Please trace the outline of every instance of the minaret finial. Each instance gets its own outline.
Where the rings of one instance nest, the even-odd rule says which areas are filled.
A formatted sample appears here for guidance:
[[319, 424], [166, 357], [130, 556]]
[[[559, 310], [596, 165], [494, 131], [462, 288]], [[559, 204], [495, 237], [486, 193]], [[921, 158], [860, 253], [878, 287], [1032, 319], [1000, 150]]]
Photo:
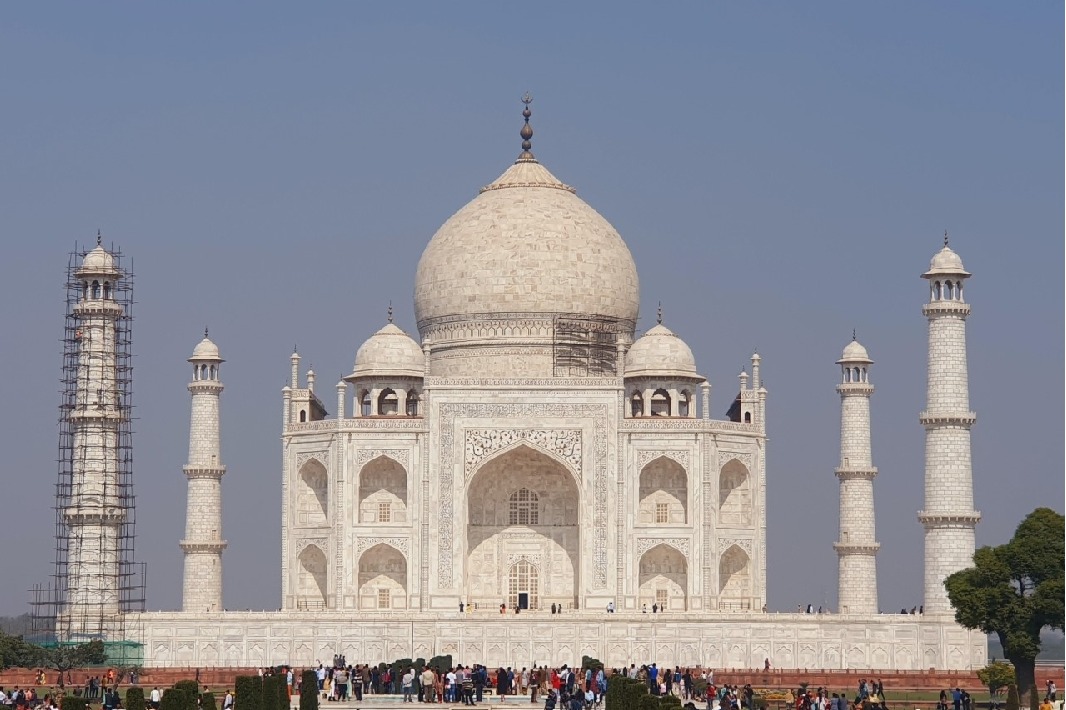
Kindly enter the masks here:
[[388, 304], [387, 313], [387, 318], [389, 324], [393, 323], [393, 309], [391, 299]]
[[663, 312], [662, 305], [661, 301], [658, 302], [657, 317], [657, 324], [662, 324], [663, 318]]
[[855, 328], [853, 328], [853, 335], [852, 340], [855, 341], [857, 340], [857, 332]]
[[533, 100], [531, 95], [527, 90], [521, 100], [525, 106], [522, 112], [524, 123], [520, 131], [522, 152], [519, 156], [518, 161], [535, 161], [535, 157], [531, 152], [531, 139], [533, 135], [533, 130], [529, 123], [531, 112], [529, 106]]
[[204, 338], [207, 339], [208, 339], [208, 328], [209, 327], [205, 326], [204, 333]]
[[102, 240], [102, 236], [101, 231], [102, 230], [98, 229], [97, 236], [97, 246], [101, 246]]
[[948, 230], [945, 229], [944, 234], [944, 246], [947, 247], [949, 246], [949, 241]]

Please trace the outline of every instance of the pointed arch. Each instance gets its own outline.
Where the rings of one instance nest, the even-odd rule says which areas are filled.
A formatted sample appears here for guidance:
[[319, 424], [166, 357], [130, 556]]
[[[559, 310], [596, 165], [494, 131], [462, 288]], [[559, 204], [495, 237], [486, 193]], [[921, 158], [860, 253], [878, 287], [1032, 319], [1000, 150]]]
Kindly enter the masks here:
[[683, 524], [688, 521], [688, 506], [687, 473], [684, 467], [676, 461], [665, 456], [661, 456], [647, 463], [641, 470], [639, 480], [639, 492], [638, 519], [639, 523], [648, 525]]
[[394, 609], [407, 607], [408, 572], [407, 559], [400, 550], [386, 543], [379, 543], [365, 550], [360, 556], [358, 562], [358, 596], [360, 609]]
[[[513, 594], [524, 593], [542, 609], [553, 603], [570, 606], [578, 602], [580, 555], [581, 490], [572, 471], [554, 455], [524, 441], [497, 453], [480, 465], [468, 483], [465, 510], [466, 516], [463, 594], [466, 600], [493, 608]], [[522, 589], [513, 586], [509, 575], [512, 567], [521, 557], [538, 569], [534, 588], [526, 571], [519, 575]]]
[[738, 608], [744, 608], [744, 603], [749, 601], [752, 595], [752, 573], [750, 557], [742, 548], [735, 544], [729, 547], [721, 556], [719, 564], [719, 587], [720, 607], [725, 609]]
[[305, 609], [321, 609], [326, 607], [327, 593], [327, 563], [325, 554], [318, 545], [310, 544], [299, 553], [298, 560], [297, 593], [297, 607]]
[[682, 553], [673, 546], [663, 543], [650, 548], [641, 556], [638, 564], [639, 572], [639, 593], [641, 605], [651, 610], [653, 605], [665, 610], [684, 611], [687, 607], [688, 576], [687, 571], [688, 561]]
[[358, 522], [362, 524], [381, 523], [406, 523], [408, 519], [408, 472], [400, 462], [383, 454], [366, 463], [359, 472]]
[[323, 463], [316, 458], [310, 458], [302, 464], [298, 472], [296, 503], [296, 524], [313, 526], [324, 525], [328, 519], [328, 476], [326, 468]]
[[751, 476], [746, 466], [737, 459], [731, 459], [721, 468], [719, 483], [719, 523], [724, 526], [749, 526], [753, 520], [752, 512], [753, 497], [751, 487]]
[[475, 473], [480, 471], [490, 464], [521, 449], [527, 449], [532, 453], [544, 455], [560, 465], [570, 474], [580, 489], [581, 484], [580, 471], [575, 469], [573, 465], [556, 452], [528, 439], [520, 439], [493, 452], [477, 463], [476, 469], [468, 475], [467, 484], [468, 490]]

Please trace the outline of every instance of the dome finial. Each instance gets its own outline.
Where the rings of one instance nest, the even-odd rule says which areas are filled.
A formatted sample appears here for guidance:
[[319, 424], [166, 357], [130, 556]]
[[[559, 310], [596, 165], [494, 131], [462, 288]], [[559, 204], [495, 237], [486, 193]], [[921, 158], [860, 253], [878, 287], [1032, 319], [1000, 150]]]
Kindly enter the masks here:
[[663, 320], [663, 312], [662, 305], [661, 301], [658, 302], [657, 317], [657, 324], [661, 325]]
[[389, 324], [393, 323], [393, 309], [391, 299], [388, 304], [387, 313], [387, 320]]
[[207, 339], [208, 337], [208, 328], [209, 327], [205, 326], [204, 333], [204, 338]]
[[102, 240], [102, 236], [101, 231], [102, 230], [98, 229], [97, 236], [97, 246], [101, 246]]
[[944, 246], [947, 247], [949, 246], [949, 241], [948, 230], [945, 229], [944, 234]]
[[853, 334], [852, 338], [853, 342], [856, 341], [857, 341], [857, 331], [854, 327], [853, 329]]
[[525, 106], [522, 112], [524, 123], [519, 136], [523, 139], [521, 144], [522, 152], [517, 160], [521, 161], [535, 161], [535, 157], [531, 152], [531, 139], [533, 135], [533, 130], [529, 123], [531, 112], [529, 106], [533, 100], [531, 94], [527, 91], [522, 97], [521, 101]]

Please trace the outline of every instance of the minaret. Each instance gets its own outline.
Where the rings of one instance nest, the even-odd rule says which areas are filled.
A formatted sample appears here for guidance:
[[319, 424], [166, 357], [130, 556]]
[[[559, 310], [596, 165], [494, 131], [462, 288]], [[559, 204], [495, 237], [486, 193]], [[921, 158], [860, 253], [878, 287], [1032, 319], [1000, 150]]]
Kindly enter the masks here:
[[221, 559], [226, 543], [222, 538], [221, 479], [225, 472], [220, 455], [220, 432], [219, 401], [223, 386], [218, 377], [222, 361], [217, 347], [209, 338], [205, 328], [204, 337], [188, 360], [193, 365], [193, 377], [188, 386], [192, 398], [188, 461], [184, 469], [188, 484], [185, 538], [179, 543], [184, 553], [183, 597], [183, 612], [216, 612], [222, 610], [222, 568]]
[[919, 417], [926, 431], [924, 510], [917, 515], [925, 530], [924, 614], [950, 614], [952, 610], [944, 585], [945, 578], [956, 571], [972, 566], [975, 549], [975, 527], [981, 515], [974, 510], [971, 459], [970, 431], [977, 418], [969, 406], [965, 324], [971, 308], [963, 299], [964, 283], [969, 277], [959, 256], [951, 250], [945, 233], [944, 246], [932, 259], [929, 271], [922, 275], [929, 283], [930, 301], [922, 308], [929, 324], [926, 410]]
[[866, 350], [853, 336], [837, 363], [841, 366], [842, 380], [836, 388], [841, 397], [840, 464], [834, 471], [840, 482], [839, 541], [833, 545], [838, 555], [838, 611], [842, 614], [878, 614], [876, 554], [880, 546], [876, 541], [873, 481], [878, 471], [873, 465], [871, 452], [870, 399], [874, 389], [869, 380], [869, 370], [873, 363]]
[[71, 311], [76, 323], [76, 383], [73, 406], [66, 410], [67, 426], [73, 437], [69, 498], [61, 499], [61, 513], [68, 539], [65, 600], [56, 630], [61, 641], [107, 636], [120, 610], [121, 576], [119, 538], [128, 513], [121, 495], [119, 475], [119, 430], [126, 418], [117, 379], [117, 321], [124, 316], [122, 304], [115, 298], [122, 272], [117, 268], [114, 256], [102, 247], [98, 235], [97, 246], [85, 255], [74, 276], [80, 287], [80, 296]]

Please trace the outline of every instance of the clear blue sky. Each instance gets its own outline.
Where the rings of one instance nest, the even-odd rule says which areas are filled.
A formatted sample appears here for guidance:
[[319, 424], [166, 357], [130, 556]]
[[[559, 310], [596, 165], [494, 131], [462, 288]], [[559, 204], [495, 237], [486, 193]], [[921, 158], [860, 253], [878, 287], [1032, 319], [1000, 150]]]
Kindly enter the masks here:
[[382, 323], [391, 298], [401, 326], [414, 333], [411, 296], [416, 259], [436, 228], [518, 154], [521, 92], [533, 92], [536, 156], [616, 226], [634, 254], [641, 278], [643, 331], [662, 300], [667, 324], [691, 344], [722, 417], [750, 352], [758, 347], [769, 392], [769, 606], [835, 603], [838, 433], [837, 359], [854, 326], [875, 360], [873, 418], [881, 601], [885, 611], [920, 603], [922, 568], [921, 508], [925, 370], [924, 271], [946, 228], [969, 270], [971, 398], [979, 417], [973, 436], [979, 544], [1001, 543], [1038, 504], [1063, 508], [1063, 8], [1059, 2], [418, 4], [194, 3], [9, 3], [0, 8], [0, 225], [3, 247], [0, 440], [5, 517], [0, 559], [0, 614], [25, 610], [29, 587], [51, 573], [59, 358], [66, 256], [76, 240], [89, 243], [98, 229], [134, 259], [136, 280], [135, 373], [138, 557], [149, 562], [149, 608], [179, 606], [189, 397], [187, 357], [207, 323], [224, 354], [225, 602], [229, 608], [276, 608], [280, 601], [280, 394], [294, 341], [328, 386], [350, 370], [357, 346]]

